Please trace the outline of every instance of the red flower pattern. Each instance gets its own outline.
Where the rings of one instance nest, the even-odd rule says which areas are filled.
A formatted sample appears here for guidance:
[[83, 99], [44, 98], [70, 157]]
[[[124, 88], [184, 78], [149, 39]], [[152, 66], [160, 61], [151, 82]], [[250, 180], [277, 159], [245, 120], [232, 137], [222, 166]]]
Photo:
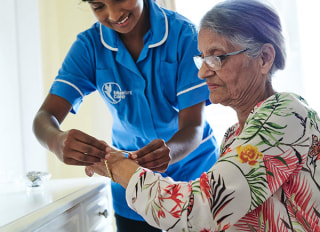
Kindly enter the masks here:
[[211, 196], [210, 191], [210, 187], [208, 177], [206, 173], [202, 173], [201, 177], [200, 178], [200, 186], [201, 192], [205, 194], [206, 198], [210, 198]]
[[[318, 116], [310, 123], [310, 108], [303, 108], [305, 103], [299, 104], [299, 98], [295, 98], [292, 94], [283, 93], [275, 96], [257, 105], [249, 117], [256, 119], [255, 123], [248, 122], [239, 135], [239, 126], [233, 126], [226, 135], [222, 145], [222, 150], [225, 149], [217, 163], [208, 173], [203, 173], [199, 179], [187, 183], [175, 182], [169, 178], [161, 179], [157, 173], [145, 174], [145, 170], [141, 170], [139, 174], [141, 183], [136, 185], [136, 189], [126, 190], [133, 193], [131, 205], [154, 225], [174, 231], [192, 231], [209, 232], [225, 230], [248, 231], [320, 231], [319, 185], [320, 134], [318, 129], [320, 125]], [[155, 196], [153, 205], [152, 214], [141, 202], [151, 196]], [[232, 220], [233, 217], [242, 215], [240, 219]], [[225, 200], [228, 205], [222, 203], [221, 199]], [[293, 111], [297, 105], [298, 111]], [[296, 120], [301, 120], [300, 125]], [[209, 210], [213, 215], [208, 215]], [[209, 201], [203, 201], [205, 197]], [[286, 137], [286, 133], [291, 135]], [[207, 220], [208, 216], [212, 218]]]

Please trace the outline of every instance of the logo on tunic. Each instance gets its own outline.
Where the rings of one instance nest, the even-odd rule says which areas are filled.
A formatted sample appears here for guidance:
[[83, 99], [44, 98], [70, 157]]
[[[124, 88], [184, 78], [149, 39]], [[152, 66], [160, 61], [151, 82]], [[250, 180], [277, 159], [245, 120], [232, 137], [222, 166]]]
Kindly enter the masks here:
[[132, 95], [132, 91], [122, 91], [118, 83], [110, 82], [109, 83], [105, 83], [102, 87], [102, 91], [107, 100], [112, 104], [116, 104], [120, 102], [121, 100], [125, 99], [127, 95]]

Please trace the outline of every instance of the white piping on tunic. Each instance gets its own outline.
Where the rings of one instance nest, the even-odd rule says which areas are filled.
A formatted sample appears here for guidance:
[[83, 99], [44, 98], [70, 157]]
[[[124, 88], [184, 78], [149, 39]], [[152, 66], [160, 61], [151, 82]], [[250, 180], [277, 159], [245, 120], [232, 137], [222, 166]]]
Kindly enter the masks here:
[[55, 81], [64, 83], [71, 86], [72, 87], [76, 90], [78, 91], [82, 98], [83, 96], [84, 98], [84, 95], [77, 86], [76, 86], [70, 82], [64, 80], [58, 79], [56, 80]]
[[206, 83], [206, 82], [199, 84], [195, 86], [189, 88], [185, 90], [181, 91], [178, 93], [177, 92], [177, 96], [178, 96], [185, 93], [193, 90], [197, 88], [199, 88], [207, 84]]
[[149, 44], [149, 48], [151, 48], [162, 45], [166, 40], [168, 36], [168, 20], [166, 15], [164, 11], [162, 11], [164, 10], [160, 8], [165, 18], [165, 24], [166, 30], [165, 34], [163, 38], [160, 42], [150, 45]]
[[118, 51], [118, 48], [114, 48], [110, 46], [104, 41], [103, 36], [102, 29], [102, 25], [100, 22], [100, 35], [101, 41], [104, 46], [110, 50], [114, 51]]
[[200, 144], [204, 143], [214, 136], [214, 135], [212, 132], [210, 135], [202, 140]]
[[[166, 15], [164, 11], [160, 8], [164, 16], [165, 20], [165, 28], [166, 26], [165, 34], [161, 41], [157, 42], [159, 43], [152, 44], [147, 47], [152, 48], [162, 45], [167, 39], [168, 35], [168, 20]], [[118, 48], [116, 48], [112, 47], [105, 42], [103, 38], [102, 28], [102, 24], [100, 22], [100, 38], [103, 45], [107, 48], [112, 51], [118, 51]]]

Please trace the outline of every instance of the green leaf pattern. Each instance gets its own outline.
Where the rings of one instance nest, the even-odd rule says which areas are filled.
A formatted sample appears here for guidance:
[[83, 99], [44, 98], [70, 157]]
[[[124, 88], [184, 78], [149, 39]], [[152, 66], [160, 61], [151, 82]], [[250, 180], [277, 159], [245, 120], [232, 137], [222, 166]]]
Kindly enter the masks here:
[[316, 112], [311, 109], [302, 97], [292, 93], [277, 93], [257, 105], [252, 111], [247, 119], [243, 129], [239, 134], [239, 125], [235, 124], [227, 130], [221, 145], [221, 155], [219, 159], [207, 173], [203, 173], [200, 178], [189, 183], [175, 181], [169, 178], [164, 178], [140, 167], [132, 178], [127, 190], [127, 203], [145, 218], [150, 224], [168, 231], [320, 231], [320, 120]]

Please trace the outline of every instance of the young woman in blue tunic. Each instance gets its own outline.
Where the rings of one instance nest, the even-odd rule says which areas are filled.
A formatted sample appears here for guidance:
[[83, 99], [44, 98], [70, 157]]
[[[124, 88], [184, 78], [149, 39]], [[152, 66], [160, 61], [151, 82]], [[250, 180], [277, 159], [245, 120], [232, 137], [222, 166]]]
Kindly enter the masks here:
[[[190, 21], [176, 12], [159, 7], [153, 0], [86, 0], [98, 20], [87, 30], [80, 33], [67, 54], [47, 96], [35, 117], [33, 126], [35, 134], [40, 143], [50, 150], [65, 164], [88, 166], [95, 164], [105, 158], [108, 144], [75, 128], [63, 131], [60, 126], [69, 113], [77, 113], [81, 103], [88, 94], [98, 91], [112, 114], [112, 146], [120, 150], [133, 151], [129, 157], [144, 167], [171, 177], [178, 181], [188, 181], [198, 177], [215, 163], [219, 154], [216, 141], [211, 128], [204, 117], [204, 110], [209, 94], [205, 81], [197, 79], [197, 69], [193, 62], [193, 56], [198, 55], [197, 42], [197, 31]], [[128, 207], [125, 198], [125, 188], [112, 181], [113, 204], [118, 231], [158, 231], [145, 223], [142, 217]]]

